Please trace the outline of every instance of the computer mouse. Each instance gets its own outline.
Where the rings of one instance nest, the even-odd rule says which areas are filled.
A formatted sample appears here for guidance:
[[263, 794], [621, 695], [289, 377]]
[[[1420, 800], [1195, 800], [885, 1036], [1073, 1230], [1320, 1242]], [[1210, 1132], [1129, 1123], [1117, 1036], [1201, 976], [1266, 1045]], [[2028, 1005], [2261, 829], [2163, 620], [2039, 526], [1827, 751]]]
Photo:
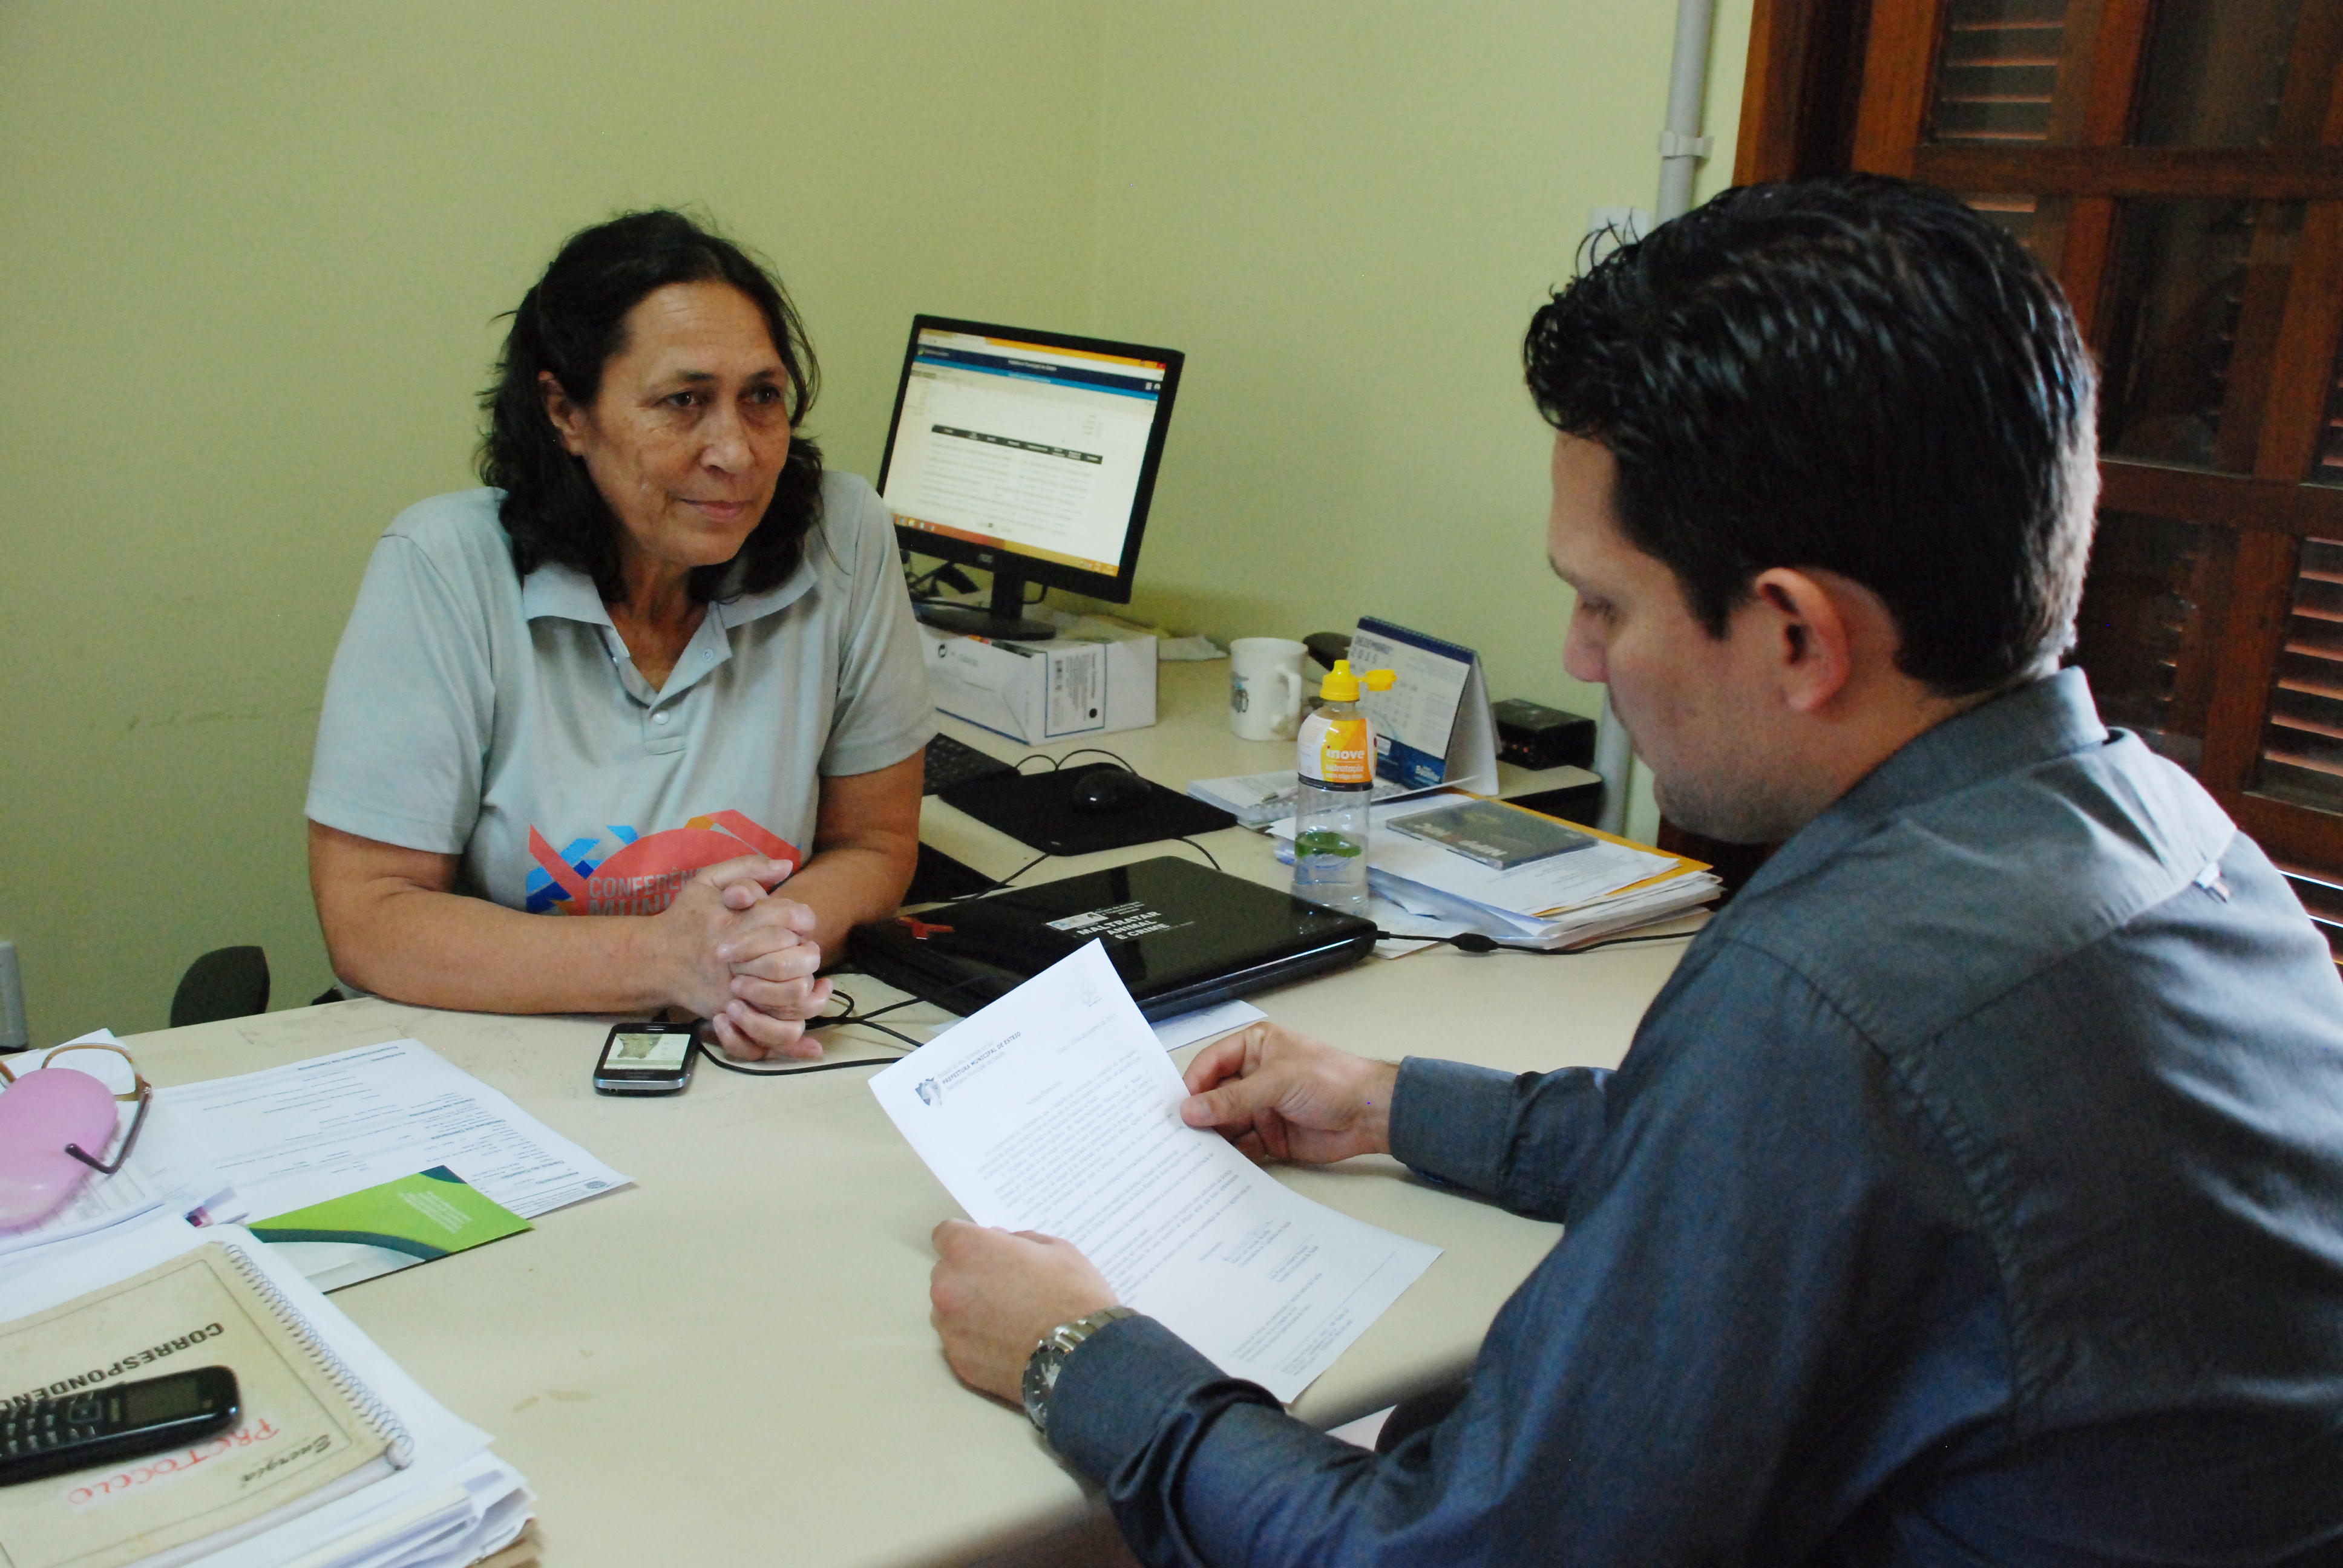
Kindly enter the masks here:
[[1087, 775], [1075, 787], [1069, 802], [1071, 810], [1087, 815], [1112, 814], [1131, 810], [1148, 801], [1153, 791], [1148, 781], [1138, 774], [1117, 768], [1102, 768]]

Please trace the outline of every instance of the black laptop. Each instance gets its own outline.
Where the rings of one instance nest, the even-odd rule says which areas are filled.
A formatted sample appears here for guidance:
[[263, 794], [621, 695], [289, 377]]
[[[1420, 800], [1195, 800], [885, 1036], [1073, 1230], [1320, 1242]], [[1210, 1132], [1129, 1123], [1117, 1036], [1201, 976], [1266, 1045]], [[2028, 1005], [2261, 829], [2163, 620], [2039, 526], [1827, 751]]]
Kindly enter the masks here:
[[1157, 1021], [1293, 980], [1348, 965], [1373, 950], [1374, 923], [1175, 857], [1164, 857], [1031, 887], [1012, 889], [855, 928], [849, 941], [849, 960], [863, 972], [964, 1017], [1090, 942], [1099, 939], [1145, 1018]]

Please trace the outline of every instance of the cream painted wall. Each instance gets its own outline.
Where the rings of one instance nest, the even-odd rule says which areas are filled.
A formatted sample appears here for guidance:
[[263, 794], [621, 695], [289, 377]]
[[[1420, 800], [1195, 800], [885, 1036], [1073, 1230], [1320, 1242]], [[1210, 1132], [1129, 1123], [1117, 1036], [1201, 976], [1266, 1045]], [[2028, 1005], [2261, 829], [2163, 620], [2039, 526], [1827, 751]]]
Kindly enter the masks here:
[[[1141, 571], [1141, 612], [1226, 636], [1342, 625], [1366, 608], [1480, 645], [1500, 689], [1593, 709], [1555, 664], [1564, 600], [1538, 556], [1544, 438], [1513, 368], [1519, 332], [1545, 286], [1563, 278], [1590, 205], [1650, 205], [1674, 14], [1666, 0], [1235, 5], [1091, 0], [508, 1], [342, 6], [10, 0], [0, 21], [0, 364], [13, 398], [0, 427], [0, 611], [11, 677], [0, 699], [0, 932], [22, 949], [35, 1039], [159, 1025], [177, 972], [206, 947], [256, 940], [269, 949], [280, 1006], [302, 1002], [328, 979], [306, 890], [300, 809], [322, 678], [372, 539], [401, 506], [469, 480], [473, 406], [508, 309], [564, 232], [628, 206], [696, 201], [774, 259], [803, 307], [827, 373], [815, 427], [842, 467], [875, 465], [907, 317], [924, 309], [1168, 341], [1192, 356]], [[1750, 0], [1722, 0], [1707, 123], [1721, 137], [1704, 191], [1728, 167]]]
[[[1560, 634], [1570, 599], [1544, 568], [1545, 463], [1552, 438], [1521, 386], [1519, 342], [1546, 288], [1567, 279], [1592, 206], [1654, 205], [1675, 10], [1666, 0], [1538, 0], [1454, 5], [1361, 0], [1118, 5], [1107, 25], [1099, 299], [1103, 332], [1183, 347], [1190, 357], [1140, 573], [1135, 608], [1145, 618], [1229, 635], [1300, 635], [1376, 614], [1477, 647], [1499, 697], [1520, 695], [1593, 714], [1601, 695], [1560, 670]], [[1729, 184], [1750, 0], [1723, 0], [1715, 26], [1705, 125], [1718, 138], [1696, 194]]]
[[632, 205], [696, 202], [774, 259], [802, 308], [827, 374], [813, 427], [846, 468], [876, 464], [908, 317], [921, 308], [1008, 319], [1088, 319], [1092, 271], [1100, 13], [1091, 0], [759, 0], [755, 5], [548, 0], [329, 5], [10, 0], [0, 26], [0, 356], [10, 403], [0, 423], [0, 622], [10, 655], [0, 722], [6, 742], [0, 932], [20, 945], [36, 1041], [95, 1027], [158, 1028], [180, 970], [208, 946], [256, 940], [270, 952], [278, 1006], [305, 1002], [329, 980], [307, 891], [301, 809], [322, 680], [372, 542], [398, 508], [471, 480], [474, 408], [508, 310], [567, 232]]

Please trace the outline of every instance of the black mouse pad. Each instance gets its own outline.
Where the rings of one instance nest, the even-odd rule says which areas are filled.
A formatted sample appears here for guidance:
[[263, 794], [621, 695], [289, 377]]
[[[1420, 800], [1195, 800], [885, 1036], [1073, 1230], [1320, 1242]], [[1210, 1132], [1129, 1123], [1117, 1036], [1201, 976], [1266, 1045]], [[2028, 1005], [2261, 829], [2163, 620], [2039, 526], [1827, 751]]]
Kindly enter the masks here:
[[1148, 780], [1148, 798], [1130, 809], [1091, 815], [1075, 810], [1073, 798], [1083, 779], [1101, 770], [1116, 770], [1113, 763], [1093, 763], [1046, 772], [994, 775], [955, 785], [940, 792], [940, 800], [1037, 849], [1056, 856], [1080, 855], [1217, 830], [1236, 823], [1233, 815]]

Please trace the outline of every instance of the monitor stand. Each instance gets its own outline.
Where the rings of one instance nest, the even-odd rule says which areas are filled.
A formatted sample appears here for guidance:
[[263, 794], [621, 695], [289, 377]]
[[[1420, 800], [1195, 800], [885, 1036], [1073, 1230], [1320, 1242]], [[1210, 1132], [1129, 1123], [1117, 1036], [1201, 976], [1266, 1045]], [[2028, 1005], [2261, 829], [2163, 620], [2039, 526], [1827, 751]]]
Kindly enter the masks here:
[[1050, 623], [1022, 618], [1025, 578], [1020, 574], [1005, 568], [994, 569], [989, 608], [928, 603], [914, 604], [917, 618], [940, 629], [1002, 640], [1031, 641], [1053, 639], [1057, 632]]

